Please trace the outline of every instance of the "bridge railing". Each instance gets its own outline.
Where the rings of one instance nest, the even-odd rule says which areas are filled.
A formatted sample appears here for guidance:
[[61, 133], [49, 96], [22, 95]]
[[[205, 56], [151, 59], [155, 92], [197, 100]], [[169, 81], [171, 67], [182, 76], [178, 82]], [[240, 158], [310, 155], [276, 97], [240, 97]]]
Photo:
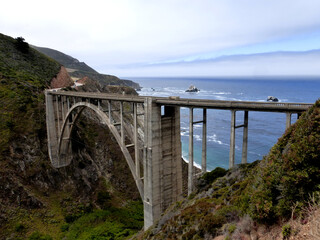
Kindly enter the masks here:
[[253, 111], [276, 112], [288, 112], [286, 111], [299, 112], [304, 111], [313, 105], [312, 104], [304, 103], [292, 103], [270, 102], [261, 102], [239, 101], [227, 101], [217, 100], [195, 99], [177, 99], [173, 100], [169, 99], [157, 99], [156, 102], [163, 105], [174, 105], [186, 107], [217, 109], [232, 110], [248, 110]]
[[[297, 113], [306, 110], [314, 104], [302, 103], [266, 102], [240, 101], [211, 100], [209, 99], [188, 99], [176, 97], [152, 97], [157, 104], [163, 105], [167, 105], [185, 107], [217, 109], [234, 110], [243, 110], [273, 112], [288, 112], [288, 111]], [[112, 100], [144, 103], [146, 96], [141, 96], [112, 94], [100, 93], [82, 92], [60, 91], [50, 91], [50, 94], [55, 95], [82, 97], [104, 100]]]

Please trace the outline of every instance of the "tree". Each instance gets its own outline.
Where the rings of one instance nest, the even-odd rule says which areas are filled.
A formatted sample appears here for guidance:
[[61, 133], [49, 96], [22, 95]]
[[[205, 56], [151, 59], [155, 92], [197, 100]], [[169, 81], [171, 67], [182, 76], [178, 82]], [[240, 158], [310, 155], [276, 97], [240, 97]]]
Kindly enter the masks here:
[[22, 37], [18, 37], [14, 40], [16, 40], [16, 46], [18, 50], [24, 53], [28, 53], [29, 49], [29, 45], [26, 41], [25, 43], [25, 39]]

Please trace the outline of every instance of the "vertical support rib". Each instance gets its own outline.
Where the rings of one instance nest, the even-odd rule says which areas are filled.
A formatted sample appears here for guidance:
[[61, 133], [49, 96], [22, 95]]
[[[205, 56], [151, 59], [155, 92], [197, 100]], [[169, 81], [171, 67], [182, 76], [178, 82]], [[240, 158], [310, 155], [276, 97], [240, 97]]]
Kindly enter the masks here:
[[123, 103], [121, 100], [120, 105], [120, 129], [121, 141], [123, 145], [124, 143], [124, 130], [123, 115]]
[[288, 129], [291, 125], [291, 117], [292, 113], [288, 112], [286, 114], [286, 129]]
[[69, 97], [65, 97], [67, 98], [67, 111], [69, 111], [70, 107]]
[[99, 111], [101, 108], [100, 104], [101, 106], [100, 101], [100, 100], [98, 98], [98, 107]]
[[[54, 167], [59, 167], [59, 158], [57, 149], [58, 147], [58, 138], [59, 132], [58, 134], [56, 130], [55, 119], [55, 108], [53, 100], [53, 95], [51, 95], [49, 90], [45, 90], [46, 110], [46, 118], [48, 147], [48, 151], [49, 157], [51, 162]], [[56, 105], [57, 107], [59, 103], [58, 99], [58, 96], [56, 96]], [[57, 110], [59, 110], [58, 107]]]
[[234, 166], [235, 152], [235, 132], [236, 116], [236, 112], [235, 110], [231, 110], [231, 128], [230, 141], [230, 145], [229, 162], [229, 168], [232, 168]]
[[244, 114], [244, 122], [243, 133], [243, 137], [242, 154], [242, 159], [241, 163], [247, 163], [247, 156], [248, 140], [248, 111], [245, 111]]
[[189, 115], [189, 157], [188, 174], [188, 194], [189, 196], [192, 192], [193, 190], [193, 108], [190, 108]]
[[137, 122], [137, 103], [135, 103], [133, 104], [134, 118], [134, 137], [135, 155], [135, 160], [136, 172], [137, 178], [140, 178], [140, 170], [139, 155], [138, 142], [138, 138], [137, 127], [138, 129]]
[[109, 99], [108, 102], [108, 114], [110, 123], [112, 123], [111, 109], [111, 103]]
[[56, 96], [56, 109], [57, 115], [58, 129], [58, 134], [60, 134], [60, 122], [59, 107], [59, 98], [57, 94]]
[[207, 119], [207, 109], [204, 108], [203, 111], [203, 121], [202, 138], [202, 160], [201, 167], [202, 173], [206, 173], [207, 166], [206, 161], [207, 155], [206, 157], [207, 145], [207, 123], [206, 125]]
[[64, 122], [64, 115], [65, 117], [64, 108], [64, 96], [61, 96], [61, 108], [62, 122]]

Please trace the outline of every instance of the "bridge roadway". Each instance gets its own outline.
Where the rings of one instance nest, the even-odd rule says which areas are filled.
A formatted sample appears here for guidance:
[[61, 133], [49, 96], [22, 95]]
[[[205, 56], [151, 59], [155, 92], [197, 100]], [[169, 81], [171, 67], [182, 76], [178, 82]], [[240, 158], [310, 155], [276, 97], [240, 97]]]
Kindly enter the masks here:
[[[46, 90], [46, 96], [48, 144], [50, 160], [54, 167], [62, 167], [70, 164], [72, 152], [71, 147], [71, 133], [73, 126], [84, 109], [88, 108], [95, 112], [102, 123], [107, 125], [118, 143], [128, 164], [144, 204], [144, 211], [145, 229], [152, 225], [166, 209], [170, 204], [181, 199], [182, 195], [181, 137], [180, 118], [180, 107], [189, 108], [189, 149], [188, 184], [188, 194], [193, 193], [195, 175], [193, 165], [193, 125], [202, 123], [202, 154], [201, 173], [206, 172], [207, 126], [207, 109], [231, 110], [231, 127], [229, 161], [229, 168], [234, 167], [235, 149], [235, 128], [243, 128], [242, 158], [241, 163], [247, 163], [248, 120], [250, 111], [286, 113], [286, 128], [291, 125], [291, 114], [299, 115], [313, 105], [304, 103], [287, 103], [209, 100], [203, 99], [185, 99], [177, 97], [153, 97], [98, 93], [62, 91]], [[202, 121], [194, 121], [193, 112], [194, 108], [203, 109]], [[236, 111], [244, 111], [244, 117], [243, 124], [236, 126]], [[131, 129], [125, 121], [125, 117], [128, 113], [133, 122]], [[138, 139], [138, 130], [142, 130], [145, 137]], [[133, 158], [128, 149], [132, 147], [135, 149]], [[139, 121], [138, 116], [143, 116], [142, 125]], [[128, 107], [131, 103], [132, 108], [128, 111]], [[122, 103], [130, 103], [126, 107]], [[143, 173], [140, 172], [142, 162]], [[144, 154], [139, 154], [142, 149]]]
[[[282, 112], [301, 113], [308, 109], [308, 108], [314, 104], [304, 103], [293, 103], [271, 102], [264, 102], [242, 101], [225, 101], [219, 100], [197, 99], [193, 99], [174, 97], [152, 97], [154, 102], [161, 105], [174, 106], [193, 108], [221, 109], [224, 110], [249, 111], [274, 112]], [[98, 93], [82, 92], [69, 92], [59, 91], [57, 92], [50, 92], [50, 94], [55, 95], [75, 97], [81, 97], [94, 99], [107, 100], [111, 100], [129, 102], [144, 103], [146, 96], [131, 96], [115, 94]]]

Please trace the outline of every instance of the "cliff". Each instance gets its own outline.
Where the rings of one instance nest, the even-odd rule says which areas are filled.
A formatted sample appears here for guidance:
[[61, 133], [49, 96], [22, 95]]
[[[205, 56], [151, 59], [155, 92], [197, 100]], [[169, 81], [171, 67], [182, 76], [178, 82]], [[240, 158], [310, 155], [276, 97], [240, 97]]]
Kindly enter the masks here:
[[50, 87], [53, 88], [60, 88], [69, 87], [74, 85], [74, 83], [68, 73], [65, 67], [61, 66], [60, 70], [56, 76], [51, 80]]
[[123, 239], [141, 229], [143, 225], [142, 206], [134, 181], [119, 148], [107, 129], [95, 122], [95, 118], [88, 113], [83, 115], [76, 126], [73, 135], [74, 156], [70, 166], [59, 169], [52, 168], [48, 157], [46, 132], [44, 90], [54, 84], [67, 84], [70, 78], [60, 64], [31, 48], [22, 38], [16, 39], [0, 34], [0, 174], [0, 239], [83, 239], [87, 236], [100, 237], [107, 234], [115, 239]]

